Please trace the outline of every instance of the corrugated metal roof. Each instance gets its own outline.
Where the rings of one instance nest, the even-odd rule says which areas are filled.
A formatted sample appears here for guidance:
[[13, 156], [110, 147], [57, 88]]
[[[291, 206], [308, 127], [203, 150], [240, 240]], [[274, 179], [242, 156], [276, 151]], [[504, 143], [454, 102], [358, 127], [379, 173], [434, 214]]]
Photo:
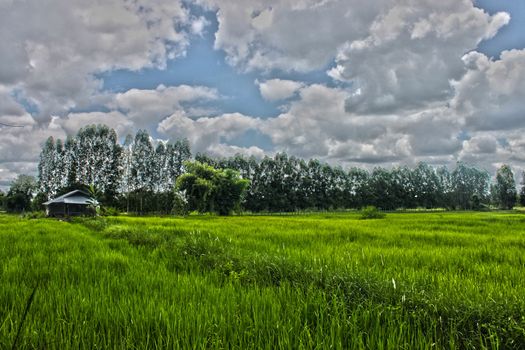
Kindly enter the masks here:
[[75, 204], [82, 204], [87, 205], [91, 204], [93, 200], [86, 192], [79, 190], [75, 190], [44, 203], [42, 204], [47, 205], [58, 203]]

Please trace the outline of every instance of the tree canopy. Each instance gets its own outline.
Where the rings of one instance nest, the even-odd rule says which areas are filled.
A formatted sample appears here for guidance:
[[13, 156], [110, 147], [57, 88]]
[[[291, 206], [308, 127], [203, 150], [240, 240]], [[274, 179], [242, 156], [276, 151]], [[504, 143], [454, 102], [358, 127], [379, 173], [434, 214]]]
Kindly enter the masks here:
[[216, 169], [209, 165], [197, 161], [185, 163], [187, 172], [179, 177], [176, 184], [176, 190], [184, 193], [190, 210], [197, 210], [200, 212], [215, 212], [220, 215], [228, 215], [239, 206], [249, 182], [248, 180], [240, 178], [239, 173], [231, 169]]
[[517, 199], [517, 193], [516, 186], [513, 173], [510, 166], [503, 164], [497, 171], [496, 176], [496, 180], [493, 188], [495, 192], [494, 195], [495, 198], [500, 207], [504, 209], [512, 209], [516, 203]]
[[[260, 159], [238, 155], [220, 159], [199, 152], [192, 163], [189, 143], [186, 139], [171, 141], [154, 140], [145, 130], [140, 130], [133, 136], [128, 134], [123, 144], [119, 143], [115, 131], [103, 125], [91, 125], [80, 129], [78, 134], [63, 141], [49, 138], [42, 148], [38, 170], [39, 199], [44, 200], [72, 189], [93, 185], [102, 192], [101, 202], [128, 212], [145, 213], [170, 213], [175, 203], [183, 203], [193, 210], [225, 214], [237, 207], [253, 212], [288, 212], [302, 210], [326, 210], [360, 208], [371, 205], [384, 210], [403, 208], [420, 208], [479, 209], [492, 205], [511, 208], [517, 196], [511, 168], [503, 165], [492, 182], [487, 172], [460, 162], [453, 168], [437, 167], [421, 162], [414, 167], [400, 166], [390, 168], [378, 167], [369, 170], [355, 167], [348, 169], [331, 165], [315, 159], [306, 160], [282, 153]], [[520, 199], [525, 203], [525, 186]], [[187, 191], [182, 201], [179, 190]]]

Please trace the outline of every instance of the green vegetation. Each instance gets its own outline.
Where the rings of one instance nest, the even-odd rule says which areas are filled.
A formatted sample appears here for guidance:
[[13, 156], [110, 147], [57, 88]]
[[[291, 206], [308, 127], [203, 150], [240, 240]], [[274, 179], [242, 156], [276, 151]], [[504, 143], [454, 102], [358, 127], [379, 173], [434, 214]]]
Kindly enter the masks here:
[[[68, 223], [44, 218], [29, 220], [7, 215], [0, 216], [0, 348], [11, 348], [19, 329], [18, 348], [77, 349], [211, 348], [269, 349], [290, 348], [398, 348], [413, 349], [458, 348], [523, 348], [525, 344], [525, 248], [524, 215], [519, 213], [390, 213], [382, 220], [360, 220], [360, 213], [293, 216], [190, 216], [185, 219], [117, 217], [74, 220]], [[31, 306], [21, 327], [21, 319], [30, 300]]]
[[[219, 170], [208, 165], [197, 162], [186, 162], [187, 173], [183, 174], [177, 179], [176, 186], [177, 190], [186, 194], [188, 206], [189, 210], [197, 210], [202, 213], [209, 212], [215, 212], [220, 215], [229, 215], [235, 208], [239, 208], [241, 200], [250, 181], [240, 178], [238, 172], [231, 169]], [[180, 211], [179, 200], [174, 200], [174, 209]]]
[[[128, 135], [123, 145], [119, 144], [114, 130], [104, 125], [89, 125], [79, 130], [77, 135], [64, 141], [50, 137], [42, 148], [38, 169], [38, 186], [32, 190], [34, 210], [42, 210], [41, 203], [72, 190], [94, 186], [100, 193], [98, 198], [102, 207], [109, 206], [126, 213], [166, 215], [175, 212], [184, 215], [189, 210], [207, 211], [227, 215], [235, 209], [253, 213], [359, 209], [371, 205], [383, 210], [444, 208], [454, 210], [485, 210], [492, 208], [512, 209], [517, 199], [516, 183], [511, 167], [503, 164], [493, 180], [488, 172], [459, 162], [452, 170], [444, 166], [436, 168], [423, 162], [411, 168], [407, 166], [377, 167], [370, 171], [354, 167], [345, 169], [335, 164], [330, 165], [315, 159], [307, 160], [281, 153], [259, 159], [238, 154], [228, 158], [215, 158], [199, 153], [192, 157], [189, 142], [184, 139], [173, 142], [153, 141], [146, 130], [138, 130], [135, 137]], [[26, 203], [8, 208], [12, 212], [28, 211]], [[521, 202], [525, 204], [525, 188], [522, 188]], [[181, 198], [180, 189], [186, 190]]]
[[367, 206], [361, 210], [361, 219], [380, 219], [385, 217], [387, 215], [383, 212], [382, 212], [374, 206]]

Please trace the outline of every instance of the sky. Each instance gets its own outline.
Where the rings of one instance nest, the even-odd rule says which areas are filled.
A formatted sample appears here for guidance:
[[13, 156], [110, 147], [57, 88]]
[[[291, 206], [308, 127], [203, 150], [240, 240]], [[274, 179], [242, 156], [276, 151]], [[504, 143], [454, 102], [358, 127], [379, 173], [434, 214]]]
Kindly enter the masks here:
[[525, 169], [525, 46], [525, 0], [288, 0], [101, 0], [97, 1], [67, 0], [0, 0], [0, 188], [6, 188], [19, 173], [36, 175], [40, 150], [48, 136], [64, 139], [85, 125], [103, 123], [115, 129], [122, 140], [139, 129], [146, 129], [155, 141], [188, 138], [194, 153], [205, 152], [213, 156], [230, 156], [238, 153], [260, 157], [282, 152], [308, 159], [313, 158], [345, 167], [412, 166], [421, 160], [435, 166], [453, 166], [458, 160], [493, 172], [503, 164], [510, 164], [517, 175]]

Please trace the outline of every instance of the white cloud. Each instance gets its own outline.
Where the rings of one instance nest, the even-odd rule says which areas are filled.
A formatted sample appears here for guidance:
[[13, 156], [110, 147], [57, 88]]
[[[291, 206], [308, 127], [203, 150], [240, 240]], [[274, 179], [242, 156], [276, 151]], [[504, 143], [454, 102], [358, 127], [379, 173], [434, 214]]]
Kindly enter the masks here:
[[215, 47], [226, 51], [230, 63], [246, 69], [270, 70], [275, 68], [289, 70], [307, 71], [322, 68], [332, 61], [339, 46], [346, 41], [358, 39], [366, 33], [367, 26], [377, 15], [382, 5], [389, 2], [381, 0], [362, 2], [355, 0], [332, 0], [328, 1], [310, 0], [299, 1], [295, 0], [244, 0], [241, 7], [236, 0], [204, 0], [200, 2], [218, 11], [219, 28], [216, 34]]
[[402, 152], [400, 147], [396, 145], [398, 137], [389, 133], [389, 126], [398, 119], [394, 116], [360, 117], [351, 115], [345, 112], [345, 101], [350, 94], [342, 89], [328, 87], [318, 84], [314, 84], [302, 88], [299, 92], [299, 99], [291, 102], [288, 110], [277, 117], [269, 119], [260, 124], [260, 130], [270, 137], [276, 149], [283, 150], [295, 155], [306, 158], [314, 157], [329, 160], [347, 162], [370, 162], [375, 161], [379, 162], [399, 158]]
[[472, 52], [462, 57], [468, 70], [466, 74], [457, 81], [453, 82], [455, 94], [450, 104], [458, 114], [465, 115], [468, 128], [472, 130], [506, 130], [525, 127], [525, 112], [523, 108], [523, 102], [525, 98], [525, 50], [512, 50], [503, 52], [500, 59], [495, 61], [478, 52]]
[[219, 143], [214, 145], [207, 150], [207, 154], [213, 157], [231, 157], [237, 154], [241, 154], [248, 157], [254, 156], [255, 158], [260, 159], [264, 157], [267, 153], [263, 150], [257, 146], [243, 147], [236, 146], [223, 143]]
[[[276, 150], [307, 158], [314, 157], [346, 165], [411, 164], [423, 159], [435, 164], [446, 164], [461, 159], [493, 168], [503, 161], [522, 166], [525, 162], [523, 102], [525, 98], [525, 49], [503, 52], [500, 59], [494, 60], [474, 51], [481, 40], [493, 37], [509, 20], [509, 15], [502, 13], [490, 15], [475, 7], [471, 0], [417, 0], [360, 2], [356, 0], [248, 0], [241, 5], [236, 0], [197, 0], [199, 4], [216, 11], [219, 24], [214, 47], [224, 51], [228, 61], [237, 68], [258, 71], [261, 75], [256, 82], [262, 97], [271, 102], [282, 101], [281, 115], [264, 120], [237, 113], [220, 114], [213, 105], [220, 105], [220, 92], [209, 87], [184, 85], [151, 89], [133, 89], [115, 94], [101, 91], [103, 83], [96, 74], [118, 69], [140, 70], [145, 67], [164, 68], [168, 59], [184, 55], [190, 39], [204, 34], [210, 22], [205, 18], [192, 16], [180, 0], [109, 0], [102, 2], [52, 0], [0, 1], [0, 120], [3, 124], [24, 124], [25, 128], [0, 128], [0, 169], [2, 181], [25, 169], [34, 169], [42, 144], [49, 135], [62, 138], [88, 124], [103, 123], [115, 128], [120, 136], [142, 127], [168, 137], [190, 139], [193, 151], [222, 156], [243, 153], [260, 157], [265, 151], [258, 147], [240, 147], [234, 143], [254, 132], [266, 135]], [[279, 78], [279, 70], [313, 71], [326, 68], [330, 63], [332, 67], [328, 72], [337, 88]], [[26, 111], [25, 102], [37, 107], [39, 112], [32, 115]], [[93, 106], [108, 108], [105, 112], [72, 112], [93, 110]], [[274, 79], [264, 80], [269, 71]]]
[[337, 59], [337, 67], [327, 72], [334, 78], [351, 82], [360, 93], [349, 98], [346, 104], [347, 112], [359, 114], [368, 114], [416, 111], [431, 107], [436, 104], [443, 104], [453, 95], [450, 80], [461, 78], [464, 72], [464, 65], [460, 57], [466, 52], [475, 49], [481, 40], [493, 36], [500, 27], [509, 21], [509, 16], [503, 12], [491, 16], [474, 6], [470, 0], [422, 1], [411, 0], [406, 2], [393, 4], [372, 22], [367, 36], [359, 40], [349, 41], [341, 47]]
[[[184, 110], [183, 104], [190, 102], [194, 103], [215, 100], [219, 97], [217, 91], [206, 87], [182, 85], [178, 86], [168, 87], [161, 85], [154, 90], [149, 90], [131, 89], [123, 93], [116, 94], [112, 102], [108, 104], [109, 107], [116, 108], [124, 111], [131, 120], [139, 127], [144, 128], [154, 126], [160, 121], [177, 111]], [[197, 113], [200, 110], [193, 107], [192, 110]]]
[[162, 121], [158, 126], [157, 131], [172, 138], [176, 139], [187, 138], [191, 143], [193, 152], [203, 152], [216, 153], [217, 147], [224, 149], [227, 141], [231, 141], [235, 137], [240, 136], [249, 130], [257, 128], [260, 122], [259, 118], [254, 118], [237, 113], [229, 114], [225, 114], [215, 117], [204, 117], [193, 119], [187, 116], [181, 110]]
[[60, 128], [56, 129], [38, 125], [28, 113], [23, 115], [14, 117], [6, 116], [0, 116], [0, 122], [14, 123], [24, 125], [23, 127], [8, 127], [0, 126], [0, 189], [6, 190], [9, 186], [10, 182], [15, 179], [18, 174], [27, 174], [36, 176], [37, 164], [42, 145], [48, 137], [52, 136], [56, 138], [64, 138], [65, 134], [64, 130]]
[[90, 105], [92, 96], [97, 94], [102, 84], [93, 74], [119, 68], [135, 70], [145, 67], [164, 67], [168, 58], [184, 54], [188, 41], [187, 34], [177, 29], [188, 25], [191, 20], [188, 12], [178, 0], [129, 1], [111, 0], [100, 2], [87, 2], [79, 0], [52, 0], [44, 2], [37, 0], [22, 1], [2, 1], [0, 5], [0, 84], [18, 89], [22, 95], [40, 109], [40, 119], [46, 119], [52, 114], [61, 114], [72, 108], [82, 108]]
[[197, 35], [201, 36], [205, 33], [205, 28], [210, 25], [210, 23], [205, 17], [201, 16], [200, 17], [193, 19], [191, 23], [191, 33]]
[[[273, 69], [308, 71], [322, 68], [331, 63], [345, 43], [354, 44], [354, 48], [367, 42], [375, 47], [386, 45], [395, 41], [401, 36], [405, 36], [409, 39], [423, 40], [423, 46], [435, 48], [442, 46], [456, 46], [460, 41], [467, 45], [467, 50], [474, 49], [479, 40], [493, 36], [501, 26], [507, 23], [509, 19], [507, 14], [497, 14], [491, 18], [475, 7], [470, 0], [421, 1], [417, 0], [399, 1], [374, 0], [365, 2], [354, 0], [307, 0], [303, 1], [289, 0], [253, 0], [243, 1], [243, 7], [234, 0], [203, 0], [199, 2], [218, 11], [219, 28], [216, 34], [215, 47], [225, 51], [231, 64], [247, 69], [259, 69], [265, 71]], [[340, 65], [346, 65], [343, 61], [339, 60]], [[384, 57], [386, 63], [390, 58]], [[348, 69], [346, 75], [351, 74]]]
[[259, 87], [260, 92], [263, 98], [269, 101], [277, 101], [286, 99], [292, 97], [300, 88], [304, 86], [304, 83], [288, 80], [276, 79], [272, 79], [261, 82], [256, 81]]
[[467, 154], [472, 154], [491, 155], [497, 152], [498, 147], [498, 143], [494, 135], [476, 135], [470, 139], [463, 141], [463, 151]]
[[116, 111], [110, 112], [99, 112], [77, 113], [69, 113], [66, 118], [53, 117], [49, 127], [52, 128], [60, 127], [69, 135], [75, 135], [79, 129], [85, 126], [93, 124], [104, 124], [115, 130], [118, 136], [122, 137], [133, 132], [135, 128], [133, 122], [120, 112]]

